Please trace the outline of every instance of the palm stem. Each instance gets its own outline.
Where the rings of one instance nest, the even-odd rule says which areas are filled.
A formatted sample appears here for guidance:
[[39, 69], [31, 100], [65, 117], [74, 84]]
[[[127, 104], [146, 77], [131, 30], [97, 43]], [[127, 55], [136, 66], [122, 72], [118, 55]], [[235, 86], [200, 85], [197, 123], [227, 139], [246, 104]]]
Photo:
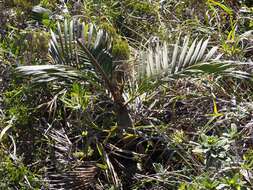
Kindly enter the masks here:
[[118, 124], [120, 128], [121, 129], [125, 129], [129, 128], [133, 126], [131, 117], [128, 110], [121, 92], [120, 92], [119, 88], [112, 83], [96, 59], [88, 49], [88, 48], [84, 46], [80, 40], [77, 40], [78, 43], [83, 50], [87, 55], [91, 61], [92, 65], [94, 66], [96, 71], [101, 75], [104, 81], [106, 86], [112, 95], [116, 108], [116, 115]]

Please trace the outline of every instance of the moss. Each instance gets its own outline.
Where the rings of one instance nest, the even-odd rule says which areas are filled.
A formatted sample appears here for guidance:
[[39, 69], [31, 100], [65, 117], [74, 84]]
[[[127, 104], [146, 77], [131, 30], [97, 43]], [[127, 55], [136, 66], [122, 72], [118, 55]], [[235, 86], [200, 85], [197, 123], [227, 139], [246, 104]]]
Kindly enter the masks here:
[[117, 34], [116, 30], [110, 23], [102, 21], [100, 24], [100, 28], [104, 29], [106, 32], [107, 30], [107, 32], [110, 36], [115, 37]]
[[113, 45], [112, 54], [115, 58], [117, 60], [125, 60], [129, 59], [130, 53], [130, 51], [129, 46], [127, 41], [121, 38], [117, 38], [119, 39], [116, 39]]
[[35, 31], [37, 32], [33, 32], [32, 35], [33, 41], [31, 45], [34, 45], [34, 47], [36, 50], [37, 48], [40, 53], [42, 51], [47, 52], [48, 46], [48, 44], [50, 36], [48, 32], [40, 31]]
[[48, 47], [50, 37], [49, 33], [41, 30], [38, 30], [34, 31], [27, 31], [25, 38], [25, 47], [23, 48], [23, 52], [25, 56], [25, 62], [33, 62], [39, 59], [46, 59], [48, 51]]

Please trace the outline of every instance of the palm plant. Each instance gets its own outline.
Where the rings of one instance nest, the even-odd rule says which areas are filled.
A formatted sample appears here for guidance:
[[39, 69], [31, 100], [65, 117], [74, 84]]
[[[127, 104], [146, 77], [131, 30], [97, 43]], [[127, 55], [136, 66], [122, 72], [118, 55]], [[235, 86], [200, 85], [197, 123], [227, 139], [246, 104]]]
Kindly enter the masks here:
[[63, 28], [63, 32], [60, 23], [57, 23], [57, 32], [55, 33], [51, 30], [51, 38], [49, 50], [51, 63], [54, 64], [30, 66], [21, 66], [17, 68], [17, 71], [27, 76], [33, 76], [32, 81], [36, 83], [47, 82], [56, 80], [60, 80], [66, 82], [73, 82], [73, 80], [80, 80], [90, 84], [98, 83], [105, 87], [112, 97], [115, 105], [115, 111], [117, 119], [117, 123], [120, 129], [120, 130], [132, 127], [132, 121], [123, 97], [120, 88], [113, 79], [114, 74], [115, 75], [117, 66], [113, 61], [111, 53], [112, 43], [110, 38], [105, 31], [96, 27], [95, 25], [82, 23], [77, 20], [73, 20], [69, 21], [65, 20]]
[[[64, 20], [63, 32], [60, 23], [57, 23], [57, 33], [51, 32], [51, 38], [49, 50], [51, 63], [47, 65], [23, 66], [18, 67], [17, 70], [24, 75], [28, 75], [33, 76], [32, 81], [37, 83], [58, 80], [71, 83], [75, 80], [80, 80], [92, 84], [100, 84], [105, 87], [110, 94], [114, 102], [117, 119], [117, 123], [120, 129], [127, 129], [133, 126], [131, 118], [122, 94], [122, 87], [114, 79], [117, 74], [117, 65], [113, 60], [111, 53], [112, 45], [112, 41], [109, 35], [103, 30], [98, 28], [92, 24], [88, 24], [82, 23], [78, 20], [72, 20], [70, 21]], [[166, 42], [155, 41], [149, 44], [147, 50], [141, 52], [140, 60], [137, 66], [137, 78], [146, 76], [149, 77], [155, 76], [161, 78], [166, 78], [185, 75], [200, 74], [202, 73], [231, 76], [239, 78], [251, 78], [250, 74], [235, 69], [238, 64], [228, 61], [220, 61], [221, 55], [217, 55], [218, 46], [214, 47], [207, 53], [209, 39], [195, 39], [190, 45], [190, 39], [187, 35], [183, 41], [182, 46], [180, 46], [180, 37], [177, 41], [171, 54], [169, 46]], [[216, 58], [212, 57], [216, 54]]]

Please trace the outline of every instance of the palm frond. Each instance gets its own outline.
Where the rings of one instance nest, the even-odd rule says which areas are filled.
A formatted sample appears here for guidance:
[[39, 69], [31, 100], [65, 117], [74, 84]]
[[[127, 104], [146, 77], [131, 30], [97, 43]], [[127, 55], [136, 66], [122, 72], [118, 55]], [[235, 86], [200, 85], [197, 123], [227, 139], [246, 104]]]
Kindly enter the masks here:
[[95, 69], [89, 56], [83, 50], [77, 42], [77, 39], [81, 41], [83, 46], [85, 46], [89, 52], [96, 60], [101, 66], [103, 70], [110, 79], [113, 69], [113, 64], [112, 57], [110, 53], [111, 44], [110, 39], [107, 33], [103, 29], [98, 29], [95, 25], [91, 24], [87, 24], [83, 23], [78, 20], [70, 20], [72, 21], [65, 20], [63, 24], [57, 23], [57, 28], [56, 32], [51, 31], [51, 37], [49, 49], [50, 59], [54, 65], [32, 66], [21, 66], [17, 68], [17, 71], [21, 72], [22, 75], [27, 76], [34, 76], [33, 81], [36, 82], [46, 82], [60, 79], [61, 80], [65, 79], [70, 80], [76, 79], [83, 75], [87, 75], [91, 73], [94, 75], [96, 74]]
[[67, 190], [71, 189], [75, 190], [80, 189], [93, 189], [95, 182], [95, 177], [98, 171], [98, 169], [95, 163], [76, 160], [73, 156], [73, 145], [66, 132], [63, 127], [60, 129], [50, 129], [50, 131], [47, 131], [45, 135], [50, 139], [52, 143], [52, 147], [54, 148], [54, 156], [51, 160], [51, 164], [47, 171], [46, 176], [49, 187], [49, 189], [60, 189]]
[[30, 76], [34, 77], [31, 80], [37, 83], [55, 81], [53, 80], [64, 81], [70, 81], [80, 79], [85, 79], [85, 74], [71, 67], [62, 65], [38, 65], [34, 66], [21, 66], [16, 69], [17, 71], [23, 75]]
[[142, 60], [142, 65], [138, 66], [146, 69], [141, 75], [151, 76], [164, 74], [165, 75], [172, 75], [177, 74], [186, 70], [194, 65], [204, 62], [210, 62], [212, 57], [217, 52], [218, 47], [214, 47], [206, 54], [207, 50], [209, 39], [203, 40], [205, 39], [199, 39], [201, 40], [195, 39], [190, 45], [190, 39], [187, 35], [183, 41], [182, 46], [180, 46], [180, 40], [179, 38], [174, 46], [173, 52], [169, 51], [169, 45], [165, 42], [162, 43], [158, 41], [155, 42], [155, 44], [150, 43], [148, 49], [141, 54]]
[[137, 70], [137, 76], [141, 78], [150, 77], [156, 76], [161, 78], [170, 76], [171, 77], [182, 75], [186, 76], [200, 74], [212, 74], [235, 77], [241, 79], [252, 79], [251, 74], [237, 69], [242, 64], [238, 63], [224, 60], [220, 60], [222, 55], [217, 53], [218, 47], [219, 46], [215, 46], [208, 50], [209, 39], [203, 40], [205, 39], [194, 39], [190, 45], [190, 40], [189, 36], [186, 36], [183, 41], [182, 46], [180, 46], [180, 39], [177, 40], [176, 44], [173, 45], [173, 50], [171, 53], [169, 46], [166, 42], [162, 42], [162, 43], [158, 40], [150, 43], [146, 51], [143, 51], [141, 54], [140, 63]]
[[69, 21], [65, 20], [64, 23], [63, 33], [59, 22], [57, 25], [57, 29], [56, 33], [51, 31], [52, 41], [51, 39], [49, 51], [52, 58], [55, 64], [69, 65], [77, 69], [84, 70], [90, 70], [94, 69], [91, 64], [91, 61], [86, 52], [82, 51], [82, 50], [77, 42], [79, 39], [82, 43], [96, 59], [108, 75], [111, 71], [113, 66], [112, 59], [110, 52], [111, 43], [108, 34], [103, 30], [98, 28], [94, 25], [90, 23], [88, 24], [83, 23], [77, 20], [73, 20]]
[[52, 145], [55, 150], [54, 152], [55, 154], [55, 158], [58, 163], [61, 163], [66, 165], [72, 161], [73, 159], [72, 153], [73, 149], [73, 145], [68, 136], [63, 128], [59, 130], [53, 129], [51, 129], [48, 135], [52, 141], [53, 143]]
[[98, 171], [98, 169], [95, 165], [91, 164], [83, 164], [85, 165], [76, 166], [72, 168], [65, 171], [60, 171], [62, 172], [57, 171], [56, 172], [54, 168], [51, 168], [51, 170], [47, 172], [48, 183], [49, 185], [49, 189], [54, 190], [58, 189], [67, 190], [91, 189], [95, 189], [95, 177]]

